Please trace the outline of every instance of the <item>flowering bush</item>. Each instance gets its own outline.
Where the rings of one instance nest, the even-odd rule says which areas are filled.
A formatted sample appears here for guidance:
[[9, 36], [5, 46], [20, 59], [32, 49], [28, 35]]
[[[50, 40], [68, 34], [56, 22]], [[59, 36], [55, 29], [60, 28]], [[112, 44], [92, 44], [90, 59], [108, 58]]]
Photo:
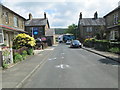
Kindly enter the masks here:
[[35, 40], [33, 37], [31, 37], [28, 35], [24, 33], [20, 34], [18, 34], [15, 38], [13, 42], [13, 48], [18, 49], [24, 46], [28, 47], [32, 47], [36, 45]]
[[88, 38], [84, 40], [84, 42], [93, 41], [95, 41], [95, 38]]

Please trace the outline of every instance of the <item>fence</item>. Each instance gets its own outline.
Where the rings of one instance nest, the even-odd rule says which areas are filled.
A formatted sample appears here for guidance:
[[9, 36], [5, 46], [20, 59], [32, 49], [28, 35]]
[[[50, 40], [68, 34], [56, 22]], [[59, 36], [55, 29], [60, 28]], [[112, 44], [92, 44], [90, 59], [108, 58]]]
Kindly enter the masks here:
[[13, 53], [17, 53], [22, 54], [22, 53], [25, 49], [27, 52], [28, 48], [27, 47], [23, 47], [19, 49], [13, 49]]

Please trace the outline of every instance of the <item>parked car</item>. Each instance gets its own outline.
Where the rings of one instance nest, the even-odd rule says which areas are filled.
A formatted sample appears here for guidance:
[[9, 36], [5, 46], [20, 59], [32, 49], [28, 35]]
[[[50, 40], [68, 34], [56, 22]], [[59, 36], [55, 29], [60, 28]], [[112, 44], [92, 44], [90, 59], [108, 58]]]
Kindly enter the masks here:
[[82, 48], [82, 45], [79, 40], [73, 40], [70, 45], [71, 49], [73, 47]]
[[70, 39], [69, 41], [68, 39], [66, 42], [66, 45], [70, 45], [71, 43]]

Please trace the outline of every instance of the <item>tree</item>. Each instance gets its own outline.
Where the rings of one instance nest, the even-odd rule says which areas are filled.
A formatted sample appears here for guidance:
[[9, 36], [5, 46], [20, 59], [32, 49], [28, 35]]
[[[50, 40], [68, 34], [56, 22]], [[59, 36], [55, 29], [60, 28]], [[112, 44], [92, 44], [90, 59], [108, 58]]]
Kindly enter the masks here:
[[69, 33], [74, 35], [75, 37], [76, 35], [77, 25], [73, 24], [71, 25], [69, 25], [67, 30], [66, 33]]

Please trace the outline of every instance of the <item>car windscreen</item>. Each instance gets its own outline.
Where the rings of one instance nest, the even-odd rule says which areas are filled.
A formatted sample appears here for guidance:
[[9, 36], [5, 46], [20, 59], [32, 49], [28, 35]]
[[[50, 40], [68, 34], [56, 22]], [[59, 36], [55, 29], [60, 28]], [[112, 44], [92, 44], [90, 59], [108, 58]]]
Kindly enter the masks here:
[[78, 40], [73, 40], [75, 41], [73, 41], [71, 42], [77, 44], [80, 43]]

